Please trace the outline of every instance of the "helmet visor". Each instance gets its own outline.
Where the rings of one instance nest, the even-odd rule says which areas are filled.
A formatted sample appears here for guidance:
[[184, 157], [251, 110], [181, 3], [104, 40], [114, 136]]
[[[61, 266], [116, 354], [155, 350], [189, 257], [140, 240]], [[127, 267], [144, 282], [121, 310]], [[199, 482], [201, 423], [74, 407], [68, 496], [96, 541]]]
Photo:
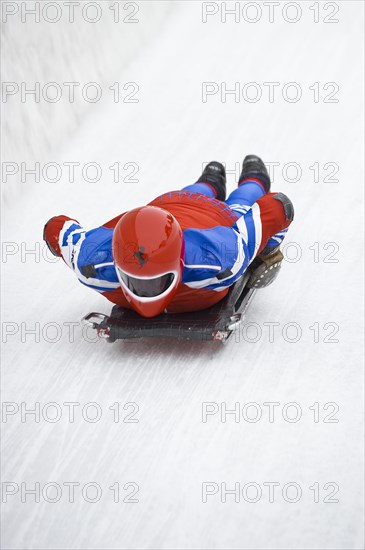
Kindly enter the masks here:
[[171, 286], [174, 281], [175, 277], [174, 273], [169, 273], [153, 278], [136, 278], [124, 272], [117, 266], [119, 276], [127, 288], [136, 296], [149, 298], [156, 297], [162, 294]]

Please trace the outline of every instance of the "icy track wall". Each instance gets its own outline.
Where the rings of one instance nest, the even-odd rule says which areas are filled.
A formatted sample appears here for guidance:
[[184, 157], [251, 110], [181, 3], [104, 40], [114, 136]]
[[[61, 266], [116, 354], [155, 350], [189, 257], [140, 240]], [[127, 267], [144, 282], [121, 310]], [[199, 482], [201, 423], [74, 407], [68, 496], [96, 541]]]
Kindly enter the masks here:
[[[97, 2], [53, 2], [44, 4], [40, 2], [2, 2], [2, 42], [3, 74], [2, 107], [3, 161], [20, 166], [23, 161], [29, 169], [37, 162], [43, 164], [52, 161], [58, 150], [74, 136], [91, 107], [95, 107], [93, 101], [98, 95], [114, 94], [114, 90], [108, 89], [123, 76], [123, 70], [133, 58], [157, 36], [174, 7], [174, 3], [164, 2], [128, 2], [101, 1]], [[26, 184], [21, 182], [21, 168], [15, 175], [3, 178], [3, 198], [8, 205], [20, 192], [26, 191]], [[36, 94], [27, 92], [36, 89]], [[131, 86], [125, 93], [133, 91]], [[74, 4], [73, 11], [69, 4]]]

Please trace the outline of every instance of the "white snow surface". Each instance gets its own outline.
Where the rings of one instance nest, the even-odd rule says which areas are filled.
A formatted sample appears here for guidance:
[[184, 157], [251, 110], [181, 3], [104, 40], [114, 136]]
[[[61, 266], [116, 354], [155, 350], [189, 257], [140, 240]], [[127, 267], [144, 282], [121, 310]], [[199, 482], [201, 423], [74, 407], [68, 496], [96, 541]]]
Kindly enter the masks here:
[[[362, 76], [364, 63], [362, 45], [363, 3], [339, 2], [339, 24], [314, 23], [308, 2], [301, 2], [303, 18], [293, 25], [278, 17], [273, 24], [265, 18], [252, 25], [244, 21], [221, 23], [219, 15], [201, 23], [202, 2], [175, 2], [162, 27], [152, 31], [148, 43], [121, 68], [116, 51], [112, 81], [139, 83], [139, 103], [113, 103], [111, 96], [91, 106], [72, 135], [48, 161], [100, 162], [104, 169], [100, 182], [68, 181], [66, 171], [57, 183], [16, 180], [1, 221], [6, 251], [13, 245], [14, 255], [3, 255], [2, 327], [3, 331], [2, 391], [3, 407], [19, 407], [20, 411], [2, 418], [2, 482], [18, 488], [2, 505], [2, 547], [8, 549], [363, 549], [363, 320], [362, 295], [363, 103]], [[222, 345], [214, 342], [143, 341], [109, 344], [82, 333], [80, 318], [89, 311], [110, 312], [108, 301], [80, 285], [62, 261], [50, 262], [43, 254], [24, 255], [24, 250], [41, 246], [43, 225], [51, 216], [65, 213], [91, 229], [132, 207], [144, 204], [159, 194], [195, 182], [205, 161], [220, 160], [232, 169], [246, 154], [254, 152], [271, 162], [279, 162], [272, 189], [289, 194], [297, 212], [287, 238], [301, 254], [297, 262], [287, 261], [273, 287], [258, 292], [246, 319], [246, 332]], [[202, 82], [280, 82], [276, 100], [270, 104], [265, 87], [260, 102], [221, 102], [218, 95], [201, 102]], [[47, 61], [48, 80], [52, 80], [52, 67], [62, 62], [73, 43], [72, 35], [63, 41], [57, 34], [48, 53], [42, 49], [42, 32], [36, 38], [39, 54], [33, 52], [38, 64]], [[259, 410], [263, 415], [255, 422], [229, 414], [223, 423], [219, 412], [202, 421], [203, 402], [242, 410], [253, 418]], [[114, 182], [109, 166], [115, 162], [139, 164], [138, 183]], [[338, 103], [313, 102], [312, 83], [338, 82]], [[231, 489], [254, 482], [263, 495], [256, 503], [247, 501], [255, 495], [255, 486], [247, 487], [249, 497], [236, 502], [232, 493], [222, 502], [222, 484]], [[282, 84], [300, 82], [304, 97], [294, 104], [281, 99]], [[122, 419], [133, 409], [124, 404], [137, 403], [136, 423], [113, 421], [112, 405], [120, 402]], [[300, 164], [303, 176], [295, 183], [282, 176], [281, 169], [288, 161]], [[339, 165], [338, 182], [323, 182], [323, 165], [329, 161]], [[80, 490], [93, 481], [103, 493], [97, 502], [87, 502]], [[286, 483], [296, 483], [303, 492], [296, 503], [283, 497], [282, 490]], [[56, 483], [63, 493], [57, 503], [41, 493], [47, 483]], [[124, 484], [133, 482], [139, 486], [135, 504], [122, 501], [132, 490]], [[19, 414], [23, 407], [40, 407], [40, 420]], [[20, 491], [41, 484], [40, 502]], [[203, 483], [208, 482], [219, 491], [202, 502]], [[84, 405], [95, 401], [103, 415], [98, 422], [87, 421], [97, 410]], [[98, 61], [88, 65], [88, 79], [98, 81]], [[334, 248], [323, 249], [328, 242], [338, 246], [332, 264], [323, 260]], [[115, 504], [110, 486], [120, 483], [121, 502]], [[317, 161], [321, 167], [321, 181], [315, 183], [311, 166]], [[69, 502], [66, 482], [76, 482], [74, 502]], [[278, 482], [273, 503], [269, 498], [268, 482]], [[274, 421], [270, 423], [267, 402], [276, 402]], [[286, 323], [296, 323], [301, 332], [296, 343], [293, 325], [285, 334]], [[78, 403], [71, 423], [66, 403]], [[338, 485], [337, 502], [324, 502]], [[267, 323], [278, 323], [272, 343]], [[41, 125], [32, 138], [44, 143]], [[65, 118], [76, 108], [63, 102]], [[319, 342], [314, 342], [314, 323], [319, 323]], [[314, 483], [319, 483], [319, 502], [314, 502]], [[313, 407], [318, 402], [320, 420], [315, 423]], [[319, 246], [319, 262], [314, 261], [315, 242]], [[229, 174], [229, 190], [234, 189], [234, 175]], [[323, 422], [331, 412], [338, 422]], [[340, 329], [327, 343], [335, 323]], [[75, 323], [74, 339], [66, 323]], [[45, 113], [42, 126], [51, 134]], [[31, 32], [19, 21], [19, 32]], [[53, 423], [50, 418], [61, 411], [61, 417]], [[288, 422], [299, 411], [298, 422]], [[164, 3], [155, 2], [157, 9], [165, 9]], [[40, 336], [25, 332], [33, 327]]]

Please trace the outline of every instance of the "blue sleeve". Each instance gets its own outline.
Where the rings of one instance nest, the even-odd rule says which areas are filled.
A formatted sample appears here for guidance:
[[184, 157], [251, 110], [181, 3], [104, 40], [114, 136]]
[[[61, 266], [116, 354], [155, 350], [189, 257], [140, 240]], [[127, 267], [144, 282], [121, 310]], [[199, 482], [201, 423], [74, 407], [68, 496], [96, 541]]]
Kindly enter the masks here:
[[81, 226], [74, 224], [68, 227], [63, 231], [61, 245], [62, 255], [66, 263], [74, 272], [81, 283], [91, 288], [100, 292], [104, 292], [114, 290], [120, 286], [115, 269], [112, 253], [112, 242], [113, 230], [104, 227], [100, 227], [86, 232]]
[[185, 261], [185, 265], [183, 277], [183, 283], [192, 288], [204, 288], [214, 290], [223, 290], [231, 285], [242, 276], [249, 263], [249, 256], [247, 245], [242, 238], [238, 228], [230, 227], [218, 226], [213, 228], [204, 230], [192, 229], [188, 229], [184, 231], [185, 244], [186, 248]]

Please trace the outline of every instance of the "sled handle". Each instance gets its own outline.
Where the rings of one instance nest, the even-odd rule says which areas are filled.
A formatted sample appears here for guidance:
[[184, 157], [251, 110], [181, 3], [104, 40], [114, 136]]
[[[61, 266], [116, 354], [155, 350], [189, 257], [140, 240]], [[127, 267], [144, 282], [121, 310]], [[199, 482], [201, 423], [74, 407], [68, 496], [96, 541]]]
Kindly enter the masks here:
[[230, 317], [230, 323], [227, 330], [232, 331], [236, 329], [237, 329], [242, 322], [243, 321], [243, 317], [242, 313], [237, 313]]
[[[108, 318], [105, 314], [95, 312], [91, 312], [83, 317], [81, 320], [82, 323], [94, 329], [97, 329], [100, 325], [100, 324]], [[92, 319], [98, 320], [100, 322], [93, 321]]]
[[81, 319], [81, 323], [97, 331], [98, 336], [101, 338], [109, 339], [109, 328], [106, 326], [103, 327], [101, 326], [104, 321], [108, 319], [108, 316], [104, 314], [96, 312], [91, 312], [85, 316]]

